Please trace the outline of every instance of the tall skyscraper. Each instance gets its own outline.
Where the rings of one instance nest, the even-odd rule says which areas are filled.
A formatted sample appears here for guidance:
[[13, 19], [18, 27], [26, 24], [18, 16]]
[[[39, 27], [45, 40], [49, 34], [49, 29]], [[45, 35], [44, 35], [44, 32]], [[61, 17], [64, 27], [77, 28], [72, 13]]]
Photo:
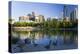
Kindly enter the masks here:
[[78, 20], [78, 8], [75, 8], [76, 13], [76, 17]]
[[78, 17], [78, 9], [76, 7], [70, 14], [70, 19], [71, 21], [75, 21]]
[[65, 19], [67, 16], [67, 7], [68, 6], [64, 5], [63, 10], [63, 18]]
[[62, 15], [63, 13], [62, 17], [63, 15], [63, 20], [69, 21], [70, 20], [69, 13], [70, 13], [68, 9], [69, 7], [66, 5], [64, 5], [63, 7], [63, 11]]

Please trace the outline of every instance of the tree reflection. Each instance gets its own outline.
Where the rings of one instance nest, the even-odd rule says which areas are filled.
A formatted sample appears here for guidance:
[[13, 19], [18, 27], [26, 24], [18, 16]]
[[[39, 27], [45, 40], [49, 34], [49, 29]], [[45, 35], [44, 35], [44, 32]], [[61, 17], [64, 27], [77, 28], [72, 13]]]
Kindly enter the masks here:
[[[11, 39], [13, 40], [11, 40], [12, 42], [12, 46], [13, 44], [16, 45], [17, 44], [18, 45], [17, 48], [18, 46], [21, 50], [19, 51], [25, 51], [23, 50], [25, 46], [27, 50], [27, 46], [29, 49], [30, 47], [34, 48], [34, 51], [36, 47], [38, 51], [39, 48], [40, 50], [40, 46], [43, 51], [44, 47], [47, 51], [49, 49], [54, 49], [58, 47], [60, 47], [66, 45], [67, 47], [72, 44], [75, 45], [76, 44], [77, 45], [76, 41], [77, 42], [78, 42], [77, 39], [77, 31], [71, 30], [73, 31], [59, 30], [55, 31], [54, 29], [54, 31], [44, 30], [46, 31], [42, 30], [44, 31], [40, 30], [41, 31], [22, 31], [24, 32], [20, 31], [14, 31], [11, 33], [16, 35], [13, 35]], [[64, 48], [65, 48], [65, 47], [64, 46]], [[61, 49], [62, 49], [62, 48], [61, 47]]]

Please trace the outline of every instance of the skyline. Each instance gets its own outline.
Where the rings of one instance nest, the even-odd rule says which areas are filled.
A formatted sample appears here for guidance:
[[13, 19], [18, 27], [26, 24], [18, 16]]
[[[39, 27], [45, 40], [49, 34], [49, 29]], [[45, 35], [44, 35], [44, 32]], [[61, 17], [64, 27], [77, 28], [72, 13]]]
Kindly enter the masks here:
[[[11, 7], [11, 12], [12, 16], [11, 14], [12, 19], [16, 19], [14, 20], [18, 21], [19, 16], [26, 16], [26, 15], [31, 13], [34, 12], [35, 12], [35, 15], [44, 15], [45, 20], [46, 19], [50, 17], [53, 17], [62, 18], [62, 15], [64, 4], [58, 4], [46, 3], [42, 3], [28, 2], [18, 2], [20, 1], [16, 2], [18, 1], [14, 1], [10, 3], [12, 4]], [[69, 13], [72, 11], [76, 8], [78, 8], [77, 5], [67, 5], [68, 10], [68, 14]], [[69, 14], [66, 16], [69, 17]]]

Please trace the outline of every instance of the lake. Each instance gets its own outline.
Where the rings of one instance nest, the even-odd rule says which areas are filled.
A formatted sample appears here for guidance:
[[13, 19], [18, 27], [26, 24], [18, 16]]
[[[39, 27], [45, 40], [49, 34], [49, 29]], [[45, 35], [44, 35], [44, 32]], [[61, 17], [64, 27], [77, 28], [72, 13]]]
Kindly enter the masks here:
[[42, 30], [44, 31], [12, 31], [11, 34], [12, 34], [11, 37], [11, 49], [13, 53], [22, 52], [27, 52], [40, 51], [44, 51], [57, 50], [72, 49], [77, 49], [78, 47], [78, 32], [75, 30], [56, 30], [58, 31], [54, 30], [52, 31], [46, 30]]

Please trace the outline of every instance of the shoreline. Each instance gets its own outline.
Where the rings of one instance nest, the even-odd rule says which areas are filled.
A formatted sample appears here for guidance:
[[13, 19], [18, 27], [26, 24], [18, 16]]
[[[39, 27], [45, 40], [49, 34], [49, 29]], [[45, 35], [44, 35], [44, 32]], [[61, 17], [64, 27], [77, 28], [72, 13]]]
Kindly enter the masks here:
[[52, 29], [47, 29], [35, 27], [12, 27], [13, 30], [20, 31], [29, 31], [42, 30], [64, 30], [62, 31], [67, 30], [65, 31], [70, 30], [76, 30], [77, 32], [78, 28], [52, 28], [54, 29], [50, 28]]

